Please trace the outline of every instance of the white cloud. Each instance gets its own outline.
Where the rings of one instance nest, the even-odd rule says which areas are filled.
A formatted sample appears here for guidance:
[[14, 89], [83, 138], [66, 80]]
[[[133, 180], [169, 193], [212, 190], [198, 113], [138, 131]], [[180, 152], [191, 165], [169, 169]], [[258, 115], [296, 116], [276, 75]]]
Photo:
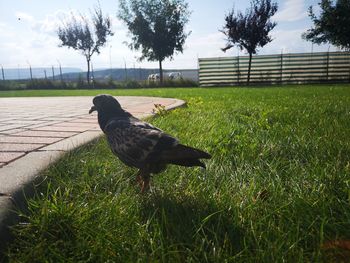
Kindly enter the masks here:
[[0, 25], [1, 38], [6, 40], [2, 41], [0, 50], [3, 55], [0, 55], [2, 63], [8, 67], [17, 67], [18, 65], [26, 67], [28, 61], [34, 66], [38, 67], [43, 66], [47, 66], [52, 64], [56, 64], [58, 59], [62, 56], [68, 61], [72, 62], [73, 57], [77, 63], [75, 64], [80, 64], [79, 54], [74, 53], [67, 56], [67, 50], [58, 47], [59, 42], [56, 33], [56, 31], [58, 24], [61, 20], [61, 16], [67, 12], [57, 11], [52, 14], [46, 15], [44, 19], [36, 19], [32, 16], [23, 12], [16, 12], [15, 14], [17, 18], [21, 18], [18, 22], [9, 26], [5, 25]]
[[308, 16], [307, 15], [307, 14], [305, 6], [305, 1], [303, 0], [286, 0], [281, 10], [276, 13], [273, 17], [274, 20], [278, 22], [288, 22], [297, 21], [303, 19]]
[[[302, 33], [304, 33], [308, 28], [300, 28], [302, 29], [284, 30], [275, 30], [271, 32], [272, 37], [273, 41], [268, 44], [263, 48], [262, 48], [258, 54], [278, 54], [282, 52], [285, 53], [311, 52], [313, 50], [314, 52], [321, 51], [326, 51], [329, 45], [312, 45], [312, 43], [304, 40], [301, 37]], [[335, 47], [331, 47], [330, 51], [335, 50]]]
[[[24, 12], [16, 12], [17, 17], [21, 17], [21, 21], [10, 22], [0, 21], [0, 62], [6, 67], [28, 66], [27, 61], [34, 67], [57, 65], [58, 59], [64, 67], [79, 67], [86, 70], [86, 60], [78, 51], [58, 46], [59, 42], [56, 31], [59, 25], [71, 17], [72, 13], [79, 18], [79, 10], [57, 10], [42, 17], [36, 17]], [[232, 48], [225, 53], [220, 50], [226, 43], [224, 35], [216, 29], [208, 30], [197, 30], [193, 28], [192, 33], [186, 41], [183, 54], [177, 54], [172, 61], [166, 59], [163, 64], [164, 68], [197, 68], [197, 58], [211, 57], [237, 56], [238, 48]], [[158, 62], [151, 62], [145, 61], [141, 63], [137, 61], [140, 52], [131, 51], [123, 42], [130, 41], [125, 25], [112, 14], [110, 14], [115, 35], [109, 39], [105, 47], [101, 49], [101, 54], [93, 56], [93, 68], [109, 68], [110, 61], [113, 67], [124, 67], [124, 59], [128, 67], [143, 67], [158, 68]], [[299, 30], [294, 23], [288, 23], [288, 27], [294, 30], [288, 30], [278, 26], [271, 33], [274, 40], [259, 50], [258, 54], [273, 54], [280, 53], [283, 48], [283, 53], [298, 52], [311, 52], [311, 43], [301, 40], [301, 35], [306, 29], [307, 25], [299, 23]], [[280, 10], [276, 15], [278, 21], [294, 21], [303, 18], [306, 14], [304, 1], [296, 0], [285, 0]], [[313, 51], [327, 50], [328, 46], [313, 46]], [[245, 55], [245, 51], [240, 51], [239, 55]], [[85, 14], [90, 18], [90, 13]]]
[[122, 31], [126, 31], [126, 29], [122, 21], [119, 19], [113, 16], [110, 16], [112, 25], [112, 30], [116, 32], [119, 31], [117, 32], [124, 30]]
[[[0, 34], [3, 39], [8, 39], [12, 37], [16, 36], [16, 34], [14, 30], [12, 30], [12, 27], [7, 25], [6, 23], [0, 23]], [[4, 43], [0, 44], [2, 45], [6, 44]]]
[[226, 54], [221, 51], [221, 48], [225, 47], [226, 42], [223, 33], [219, 32], [218, 32], [210, 34], [198, 36], [196, 37], [189, 37], [189, 39], [186, 45], [191, 51], [201, 57], [212, 56], [222, 56]]
[[73, 15], [79, 20], [81, 19], [80, 16], [76, 10], [65, 11], [61, 10], [57, 10], [57, 11], [51, 14], [47, 14], [44, 19], [38, 20], [34, 20], [31, 25], [32, 29], [37, 32], [39, 33], [48, 34], [52, 34], [56, 35], [56, 32], [59, 26], [60, 26], [64, 23], [70, 20], [72, 15]]
[[[78, 51], [58, 46], [60, 42], [57, 36], [57, 29], [63, 23], [70, 20], [72, 13], [78, 20], [81, 17], [78, 11], [74, 10], [64, 11], [60, 9], [50, 14], [46, 14], [44, 18], [37, 19], [23, 12], [16, 12], [16, 16], [22, 19], [11, 27], [1, 21], [0, 26], [0, 33], [3, 40], [5, 36], [7, 40], [0, 43], [0, 51], [1, 63], [8, 67], [27, 66], [27, 61], [29, 61], [33, 67], [48, 66], [53, 64], [57, 64], [57, 60], [61, 60], [62, 66], [69, 66], [85, 68], [85, 59]], [[132, 52], [125, 46], [121, 42], [126, 32], [121, 30], [121, 22], [112, 18], [112, 22], [118, 43], [107, 42], [106, 47], [102, 48], [100, 56], [94, 55], [93, 62], [97, 64], [97, 67], [109, 65], [109, 54], [111, 50], [111, 58], [119, 57], [123, 57], [133, 58]], [[123, 59], [115, 59], [119, 62]], [[114, 48], [109, 49], [110, 45]], [[119, 63], [114, 66], [120, 66]]]
[[300, 51], [304, 52], [305, 46], [309, 46], [310, 45], [301, 39], [301, 34], [306, 30], [302, 29], [296, 29], [294, 30], [272, 30], [271, 34], [273, 41], [266, 45], [264, 48], [260, 49], [260, 50], [259, 54], [263, 53], [264, 54], [268, 54], [281, 53], [283, 49], [283, 53], [288, 53], [293, 52]]

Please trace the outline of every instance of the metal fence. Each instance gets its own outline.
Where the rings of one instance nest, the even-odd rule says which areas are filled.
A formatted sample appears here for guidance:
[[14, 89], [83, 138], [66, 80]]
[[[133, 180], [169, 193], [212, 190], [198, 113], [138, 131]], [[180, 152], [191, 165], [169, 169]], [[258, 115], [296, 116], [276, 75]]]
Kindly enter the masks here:
[[[320, 52], [316, 53], [298, 53], [271, 55], [259, 55], [252, 58], [250, 81], [251, 84], [281, 84], [296, 83], [300, 84], [305, 83], [340, 82], [350, 82], [350, 52]], [[198, 62], [199, 66], [199, 82], [200, 86], [228, 85], [238, 85], [247, 83], [249, 56], [239, 56], [235, 57], [199, 58]]]
[[[35, 79], [42, 79], [66, 81], [76, 81], [85, 80], [87, 73], [78, 68], [62, 67], [35, 67], [29, 66], [26, 68], [4, 68], [0, 63], [0, 81], [11, 80], [20, 80], [27, 81]], [[147, 80], [149, 75], [152, 74], [159, 73], [159, 69], [155, 68], [114, 68], [110, 69], [99, 69], [90, 71], [90, 76], [96, 80], [101, 81], [107, 80], [124, 81], [128, 80], [141, 81]], [[198, 69], [163, 69], [164, 78], [167, 78], [169, 73], [174, 72], [180, 73], [183, 79], [191, 80], [197, 82], [198, 82]]]

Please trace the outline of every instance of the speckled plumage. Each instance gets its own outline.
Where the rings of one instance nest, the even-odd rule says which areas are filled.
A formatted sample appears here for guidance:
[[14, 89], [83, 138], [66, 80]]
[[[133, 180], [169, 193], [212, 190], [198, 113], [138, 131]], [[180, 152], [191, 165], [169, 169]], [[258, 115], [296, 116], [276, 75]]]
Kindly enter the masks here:
[[94, 106], [90, 109], [90, 113], [96, 109], [98, 112], [98, 120], [100, 127], [107, 137], [108, 142], [113, 153], [123, 162], [127, 165], [139, 169], [138, 178], [142, 186], [142, 192], [148, 188], [150, 173], [158, 173], [165, 169], [167, 164], [175, 164], [185, 166], [201, 166], [205, 168], [205, 165], [199, 159], [204, 158], [208, 159], [212, 157], [206, 152], [180, 144], [178, 140], [159, 129], [146, 122], [140, 120], [134, 117], [129, 113], [122, 109], [120, 105], [116, 99], [109, 95], [98, 95], [93, 100]]

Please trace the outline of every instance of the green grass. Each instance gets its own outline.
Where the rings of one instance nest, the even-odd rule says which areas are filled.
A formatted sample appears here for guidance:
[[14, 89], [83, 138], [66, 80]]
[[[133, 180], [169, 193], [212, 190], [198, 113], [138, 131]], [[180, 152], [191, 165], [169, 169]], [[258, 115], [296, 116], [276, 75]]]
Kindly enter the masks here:
[[4, 91], [0, 91], [0, 97], [35, 97], [58, 96], [94, 96], [98, 94], [109, 94], [117, 96], [170, 96], [169, 94], [175, 94], [176, 96], [178, 90], [185, 91], [192, 91], [196, 89], [203, 90], [199, 88], [182, 88], [157, 88], [123, 89], [94, 89], [60, 90], [18, 90]]
[[[150, 120], [155, 125], [176, 136], [184, 143], [206, 150], [214, 156], [207, 163], [207, 170], [170, 166], [167, 171], [152, 177], [152, 191], [145, 195], [139, 194], [139, 189], [134, 183], [135, 170], [128, 168], [115, 158], [109, 149], [104, 138], [74, 151], [42, 174], [45, 180], [34, 199], [29, 200], [30, 214], [23, 216], [23, 222], [14, 229], [16, 238], [7, 251], [7, 261], [12, 262], [335, 262], [348, 260], [349, 251], [338, 249], [322, 250], [322, 245], [331, 240], [350, 240], [350, 86], [344, 85], [328, 86], [296, 86], [285, 88], [257, 88], [167, 89], [112, 91], [107, 92], [117, 95], [149, 95], [181, 98], [187, 100], [189, 106]], [[23, 91], [17, 95], [35, 96], [59, 95], [54, 91]], [[65, 91], [65, 95], [92, 95], [108, 91]]]

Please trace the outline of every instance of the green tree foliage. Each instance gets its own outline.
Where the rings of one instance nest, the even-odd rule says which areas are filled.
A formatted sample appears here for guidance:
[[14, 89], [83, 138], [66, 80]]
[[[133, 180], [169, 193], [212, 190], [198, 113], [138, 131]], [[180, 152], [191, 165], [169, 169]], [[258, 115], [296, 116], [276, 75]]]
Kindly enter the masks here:
[[225, 24], [221, 32], [224, 33], [227, 39], [227, 43], [226, 47], [222, 49], [224, 52], [236, 45], [242, 50], [245, 49], [249, 55], [249, 61], [247, 83], [249, 86], [250, 78], [252, 55], [257, 53], [257, 48], [262, 47], [272, 41], [272, 39], [269, 35], [270, 31], [276, 26], [276, 22], [271, 22], [270, 18], [276, 13], [278, 8], [277, 3], [270, 2], [272, 0], [252, 0], [250, 8], [246, 10], [245, 14], [238, 11], [236, 15], [234, 9], [225, 16]]
[[108, 16], [104, 17], [101, 10], [100, 6], [95, 7], [91, 20], [89, 21], [85, 16], [81, 15], [81, 19], [79, 21], [72, 13], [70, 21], [63, 24], [63, 26], [59, 27], [57, 33], [59, 38], [61, 42], [59, 47], [66, 46], [72, 48], [81, 52], [86, 59], [87, 65], [87, 78], [88, 84], [90, 81], [90, 74], [91, 58], [94, 53], [100, 54], [100, 48], [104, 46], [107, 41], [107, 37], [113, 35], [111, 28], [111, 21]]
[[183, 0], [120, 0], [119, 3], [120, 8], [117, 16], [126, 24], [131, 36], [132, 43], [129, 44], [129, 47], [134, 50], [141, 50], [142, 54], [140, 60], [148, 59], [150, 61], [159, 61], [160, 82], [163, 83], [163, 76], [162, 63], [166, 57], [172, 59], [175, 53], [179, 52], [183, 53], [183, 48], [185, 41], [189, 34], [185, 32], [185, 26], [188, 22], [190, 13], [187, 3]]
[[305, 32], [302, 37], [307, 40], [317, 44], [326, 43], [330, 43], [343, 49], [350, 50], [350, 0], [338, 0], [334, 1], [328, 0], [322, 0], [319, 4], [321, 8], [321, 11], [318, 18], [315, 14], [312, 7], [310, 5], [309, 11], [309, 15], [311, 19], [314, 24], [314, 27]]

